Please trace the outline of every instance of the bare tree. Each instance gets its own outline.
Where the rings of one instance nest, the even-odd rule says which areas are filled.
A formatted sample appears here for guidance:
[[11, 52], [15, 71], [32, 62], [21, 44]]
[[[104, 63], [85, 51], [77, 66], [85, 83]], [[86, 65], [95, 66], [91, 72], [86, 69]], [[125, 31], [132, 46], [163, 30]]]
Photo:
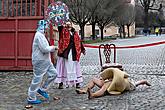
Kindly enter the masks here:
[[129, 31], [130, 26], [134, 24], [135, 18], [135, 3], [133, 2], [127, 2], [129, 3], [125, 3], [119, 6], [118, 7], [116, 13], [114, 13], [114, 21], [116, 25], [120, 27], [119, 29], [120, 35], [121, 38], [122, 36], [121, 32], [122, 33], [123, 31], [123, 37], [127, 36], [125, 34], [125, 24], [127, 27], [128, 33], [128, 37], [130, 37], [130, 29]]
[[[155, 1], [157, 0], [137, 0], [141, 5], [144, 9], [144, 15], [145, 13], [144, 22], [144, 29], [148, 29], [148, 16], [149, 10], [157, 10], [158, 11], [162, 9], [162, 3], [161, 5], [160, 0]], [[157, 4], [160, 3], [159, 5]]]
[[95, 12], [92, 16], [90, 21], [89, 22], [92, 26], [92, 38], [93, 40], [96, 39], [96, 35], [95, 30], [96, 24], [98, 20], [98, 17]]
[[130, 29], [129, 31], [130, 26], [132, 26], [134, 24], [135, 20], [135, 5], [130, 3], [129, 2], [127, 9], [126, 7], [127, 11], [126, 9], [126, 15], [127, 19], [126, 24], [128, 33], [128, 37], [130, 37]]
[[114, 18], [113, 19], [116, 25], [119, 26], [120, 37], [122, 38], [122, 34], [120, 33], [124, 33], [123, 34], [124, 39], [126, 35], [125, 34], [125, 26], [127, 23], [128, 16], [127, 18], [126, 14], [127, 8], [127, 4], [125, 4], [118, 6], [119, 7], [115, 10], [117, 10], [116, 13], [113, 14]]
[[161, 6], [162, 8], [158, 10], [158, 21], [161, 28], [163, 24], [163, 22], [165, 19], [163, 8], [164, 9], [163, 3], [165, 6], [165, 1], [161, 3]]
[[104, 28], [109, 25], [109, 24], [113, 22], [113, 13], [116, 13], [116, 8], [120, 5], [126, 2], [126, 0], [102, 0], [102, 1], [99, 6], [99, 10], [100, 8], [98, 15], [98, 19], [97, 17], [98, 21], [97, 24], [98, 22], [98, 27], [100, 28], [101, 32], [101, 38], [103, 41], [103, 35], [104, 37], [103, 32]]
[[141, 27], [144, 23], [143, 24], [144, 19], [143, 21], [144, 15], [143, 7], [140, 5], [135, 5], [135, 19], [136, 25], [137, 27]]
[[98, 27], [100, 28], [101, 32], [101, 40], [103, 40], [103, 36], [104, 36], [103, 32], [104, 28], [108, 25], [113, 21], [112, 16], [108, 17], [110, 16], [103, 15], [105, 16], [99, 16], [98, 21]]
[[[97, 7], [91, 7], [92, 2], [96, 2], [96, 4], [100, 4], [99, 3], [100, 0], [62, 0], [68, 5], [70, 14], [70, 18], [73, 23], [78, 24], [81, 30], [80, 29], [81, 33], [81, 39], [84, 40], [84, 28], [87, 22], [90, 22], [88, 21], [92, 18], [91, 17], [95, 11]], [[96, 6], [98, 5], [94, 5]]]
[[[163, 22], [165, 18], [164, 16], [165, 10], [164, 11], [165, 7], [165, 0], [157, 0], [154, 8], [159, 8], [159, 5], [162, 4], [162, 8], [160, 10], [156, 11], [153, 10], [153, 11], [150, 10], [148, 14], [148, 27], [156, 26], [161, 25], [159, 26], [163, 25]], [[136, 11], [136, 18], [135, 16], [136, 26], [138, 27], [142, 27], [144, 24], [144, 17], [145, 17], [144, 13], [144, 9], [141, 5], [139, 0], [139, 4], [137, 0], [136, 6], [135, 4], [136, 9], [135, 7]], [[159, 23], [161, 24], [158, 24]]]
[[[98, 2], [94, 1], [96, 0], [91, 1], [93, 0], [88, 0], [93, 2], [92, 3], [88, 3], [92, 5], [89, 7], [93, 8], [96, 8], [93, 14], [92, 15], [90, 20], [89, 21], [90, 25], [92, 25], [92, 39], [94, 40], [96, 36], [95, 33], [95, 27], [98, 20], [98, 15], [99, 11], [100, 11]], [[101, 2], [101, 1], [102, 0], [98, 1]], [[92, 9], [91, 8], [91, 10], [92, 10]]]

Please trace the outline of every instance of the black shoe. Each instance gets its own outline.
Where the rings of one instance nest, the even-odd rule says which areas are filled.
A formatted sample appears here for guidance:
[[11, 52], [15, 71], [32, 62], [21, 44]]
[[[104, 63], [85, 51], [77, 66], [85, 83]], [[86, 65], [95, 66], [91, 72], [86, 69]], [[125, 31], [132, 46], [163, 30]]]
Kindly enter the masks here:
[[63, 82], [59, 83], [59, 85], [58, 89], [63, 89], [63, 83], [61, 83]]
[[76, 88], [80, 88], [80, 84], [78, 82], [76, 85]]

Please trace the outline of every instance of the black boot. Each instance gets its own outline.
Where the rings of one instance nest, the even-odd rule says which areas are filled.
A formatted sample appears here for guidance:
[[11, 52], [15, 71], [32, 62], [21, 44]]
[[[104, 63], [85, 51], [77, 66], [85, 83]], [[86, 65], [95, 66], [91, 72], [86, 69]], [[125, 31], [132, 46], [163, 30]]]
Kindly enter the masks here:
[[76, 85], [76, 88], [80, 88], [80, 84], [78, 82]]
[[61, 83], [63, 82], [59, 83], [59, 85], [58, 89], [63, 89], [63, 83]]

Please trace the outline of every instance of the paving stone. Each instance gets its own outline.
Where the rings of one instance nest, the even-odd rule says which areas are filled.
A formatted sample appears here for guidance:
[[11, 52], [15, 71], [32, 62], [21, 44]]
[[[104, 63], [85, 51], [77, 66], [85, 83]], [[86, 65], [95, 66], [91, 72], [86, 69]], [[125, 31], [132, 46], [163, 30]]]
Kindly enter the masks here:
[[[61, 90], [57, 89], [58, 85], [57, 84], [53, 84], [50, 86], [49, 93], [51, 97], [55, 96], [59, 96], [61, 100], [53, 100], [53, 98], [39, 105], [34, 105], [31, 110], [164, 110], [165, 108], [165, 100], [164, 102], [165, 96], [165, 44], [160, 45], [140, 48], [128, 49], [117, 49], [117, 62], [122, 64], [125, 71], [127, 71], [130, 75], [131, 81], [135, 82], [142, 79], [146, 79], [153, 85], [150, 87], [140, 86], [134, 91], [126, 92], [120, 95], [116, 96], [106, 96], [88, 100], [86, 94], [80, 95], [75, 93], [75, 87], [66, 88]], [[33, 76], [33, 72], [0, 72], [0, 110], [27, 110], [23, 107], [27, 104], [26, 100], [27, 96], [27, 91]], [[80, 62], [81, 66], [81, 70], [83, 74], [84, 81], [82, 84], [82, 86], [86, 84], [90, 79], [99, 75], [100, 67], [99, 59], [98, 54], [98, 49], [86, 48], [87, 52], [86, 56], [82, 56]], [[110, 42], [105, 43], [113, 43], [119, 46], [137, 45], [142, 44], [151, 43], [165, 40], [165, 36], [159, 37], [152, 36], [148, 37], [140, 37], [129, 39], [120, 39], [114, 40]], [[94, 88], [95, 91], [99, 88]], [[39, 98], [43, 99], [40, 95]], [[99, 45], [98, 43], [94, 45]]]

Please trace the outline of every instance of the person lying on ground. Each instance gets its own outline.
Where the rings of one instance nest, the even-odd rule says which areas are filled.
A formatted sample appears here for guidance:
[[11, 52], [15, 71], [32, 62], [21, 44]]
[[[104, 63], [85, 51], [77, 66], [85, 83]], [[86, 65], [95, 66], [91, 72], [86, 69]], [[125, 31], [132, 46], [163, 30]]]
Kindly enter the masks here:
[[[118, 95], [124, 92], [125, 91], [127, 91], [136, 90], [134, 89], [140, 85], [145, 85], [150, 86], [152, 85], [145, 80], [142, 80], [138, 81], [134, 84], [128, 79], [129, 75], [125, 72], [120, 70], [117, 68], [108, 68], [106, 69], [100, 73], [100, 77], [98, 78], [94, 78], [91, 80], [89, 82], [84, 88], [80, 89], [76, 89], [76, 92], [79, 94], [84, 94], [88, 93], [88, 97], [89, 99], [93, 98], [98, 97], [109, 94], [112, 95]], [[95, 85], [99, 87], [100, 89], [97, 91], [93, 93], [92, 91], [91, 93], [91, 90]]]

